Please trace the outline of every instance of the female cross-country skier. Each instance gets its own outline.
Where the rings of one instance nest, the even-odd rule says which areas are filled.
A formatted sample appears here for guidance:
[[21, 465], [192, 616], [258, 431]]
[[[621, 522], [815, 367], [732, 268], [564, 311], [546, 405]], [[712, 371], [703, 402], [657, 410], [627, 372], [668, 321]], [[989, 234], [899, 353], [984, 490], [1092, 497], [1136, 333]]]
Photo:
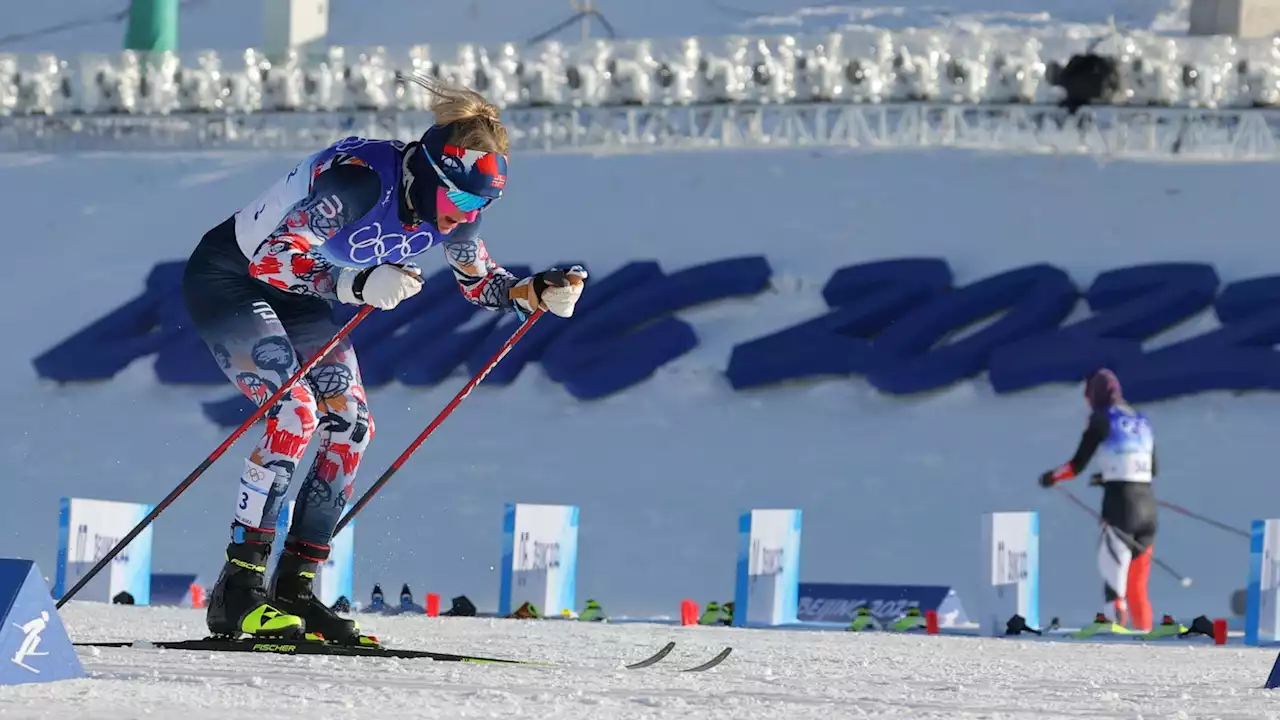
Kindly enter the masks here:
[[[421, 272], [410, 260], [439, 244], [466, 299], [483, 308], [527, 315], [541, 307], [561, 317], [571, 317], [587, 274], [581, 267], [546, 271], [520, 280], [493, 261], [479, 235], [481, 213], [503, 194], [507, 178], [508, 138], [497, 109], [477, 93], [423, 78], [413, 78], [431, 92], [435, 122], [416, 143], [349, 137], [304, 159], [254, 201], [205, 234], [187, 262], [183, 296], [195, 326], [224, 372], [247, 397], [260, 405], [340, 330], [330, 311], [333, 302], [391, 310], [421, 290]], [[303, 632], [320, 634], [331, 643], [365, 643], [355, 622], [337, 615], [313, 596], [312, 585], [318, 566], [328, 558], [334, 528], [351, 494], [355, 472], [375, 430], [353, 348], [345, 339], [267, 412], [265, 433], [247, 459], [238, 489], [226, 561], [208, 603], [207, 624], [214, 635], [297, 636]], [[263, 578], [284, 496], [313, 435], [319, 439], [318, 452], [301, 486], [283, 553], [268, 590]]]
[[1099, 467], [1092, 484], [1101, 484], [1104, 489], [1101, 515], [1104, 523], [1098, 550], [1098, 568], [1104, 580], [1104, 595], [1112, 613], [1106, 613], [1114, 623], [1124, 626], [1129, 619], [1133, 629], [1148, 632], [1152, 629], [1153, 616], [1147, 590], [1157, 522], [1157, 505], [1152, 483], [1157, 471], [1153, 432], [1148, 419], [1125, 402], [1118, 377], [1109, 369], [1100, 369], [1087, 380], [1084, 394], [1093, 412], [1072, 460], [1040, 476], [1040, 484], [1046, 488], [1075, 477], [1082, 472], [1096, 453]]

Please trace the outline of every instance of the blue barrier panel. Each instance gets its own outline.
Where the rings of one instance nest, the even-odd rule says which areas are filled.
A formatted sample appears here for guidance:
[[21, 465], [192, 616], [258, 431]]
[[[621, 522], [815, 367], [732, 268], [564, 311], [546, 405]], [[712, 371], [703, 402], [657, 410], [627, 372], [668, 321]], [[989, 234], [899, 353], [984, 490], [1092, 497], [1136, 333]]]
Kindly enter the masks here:
[[1008, 621], [1016, 614], [1023, 617], [1029, 627], [1040, 628], [1039, 580], [1041, 576], [1039, 558], [1039, 519], [1037, 511], [1024, 512], [998, 512], [984, 514], [981, 527], [982, 545], [982, 573], [980, 578], [977, 611], [980, 634], [994, 637], [1005, 633]]
[[188, 604], [191, 585], [195, 583], [198, 575], [189, 573], [152, 573], [150, 579], [150, 604], [154, 606], [184, 606]]
[[84, 677], [85, 673], [56, 609], [52, 596], [36, 564], [29, 560], [0, 558], [0, 686], [53, 681]]
[[892, 623], [912, 609], [919, 609], [921, 613], [931, 610], [938, 612], [940, 626], [946, 627], [967, 623], [968, 619], [958, 596], [950, 586], [877, 585], [834, 583], [800, 583], [798, 619], [803, 622], [840, 623], [846, 625], [851, 622], [859, 608], [866, 607], [873, 616], [882, 623]]
[[528, 504], [506, 504], [504, 508], [500, 567], [499, 616], [509, 615], [526, 602], [530, 602], [546, 617], [559, 617], [564, 610], [575, 610], [579, 522], [579, 508], [575, 506]]
[[733, 624], [740, 627], [785, 625], [796, 622], [797, 614], [802, 522], [802, 511], [798, 509], [754, 509], [741, 514], [739, 520], [739, 547], [736, 571]]
[[1246, 589], [1245, 644], [1252, 646], [1273, 644], [1280, 641], [1280, 519], [1254, 519], [1251, 524], [1249, 577]]
[[1280, 686], [1280, 656], [1278, 656], [1270, 672], [1267, 680], [1264, 685], [1265, 689], [1274, 689]]
[[[148, 504], [63, 497], [59, 504], [59, 538], [55, 570], [54, 593], [60, 596], [85, 574], [154, 508]], [[149, 605], [154, 525], [145, 529], [116, 556], [109, 565], [78, 592], [77, 599], [110, 602], [121, 592], [127, 592], [137, 605]]]

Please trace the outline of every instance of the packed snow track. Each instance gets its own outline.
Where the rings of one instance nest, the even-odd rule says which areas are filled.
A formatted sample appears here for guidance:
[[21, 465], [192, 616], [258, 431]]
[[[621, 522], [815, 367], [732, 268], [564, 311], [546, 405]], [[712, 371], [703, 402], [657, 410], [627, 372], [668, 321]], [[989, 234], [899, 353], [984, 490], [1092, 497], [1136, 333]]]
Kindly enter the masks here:
[[[1182, 645], [1099, 644], [830, 632], [684, 628], [654, 624], [605, 624], [415, 617], [365, 617], [364, 628], [391, 646], [555, 662], [560, 668], [458, 664], [427, 661], [80, 648], [89, 679], [0, 690], [0, 719], [39, 718], [225, 720], [229, 717], [320, 720], [331, 718], [732, 718], [736, 720], [818, 718], [1249, 718], [1276, 717], [1279, 697], [1261, 688], [1275, 656], [1274, 650]], [[200, 638], [204, 621], [200, 611], [71, 603], [62, 612], [74, 641]], [[622, 665], [645, 657], [671, 639], [679, 645], [665, 660], [645, 670], [624, 670]], [[702, 663], [728, 644], [736, 649], [724, 664], [704, 674], [681, 673], [679, 669]]]

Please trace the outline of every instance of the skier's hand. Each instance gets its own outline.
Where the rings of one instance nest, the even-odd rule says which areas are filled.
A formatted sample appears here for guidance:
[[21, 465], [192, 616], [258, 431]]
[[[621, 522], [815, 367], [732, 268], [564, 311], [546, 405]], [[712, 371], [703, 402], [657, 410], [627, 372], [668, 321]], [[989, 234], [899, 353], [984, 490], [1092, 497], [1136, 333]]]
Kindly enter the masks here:
[[1039, 482], [1042, 487], [1047, 488], [1053, 487], [1056, 483], [1072, 479], [1077, 476], [1074, 470], [1070, 463], [1066, 463], [1041, 475]]
[[1102, 473], [1094, 473], [1090, 479], [1089, 486], [1100, 486], [1104, 485], [1104, 479]]
[[344, 269], [339, 277], [337, 288], [338, 299], [345, 303], [370, 305], [385, 310], [391, 310], [401, 302], [416, 294], [421, 290], [423, 282], [418, 267], [384, 264], [365, 269]]
[[578, 264], [566, 270], [552, 269], [538, 273], [532, 277], [533, 289], [541, 307], [560, 317], [571, 317], [584, 287], [584, 282], [587, 277], [587, 271]]

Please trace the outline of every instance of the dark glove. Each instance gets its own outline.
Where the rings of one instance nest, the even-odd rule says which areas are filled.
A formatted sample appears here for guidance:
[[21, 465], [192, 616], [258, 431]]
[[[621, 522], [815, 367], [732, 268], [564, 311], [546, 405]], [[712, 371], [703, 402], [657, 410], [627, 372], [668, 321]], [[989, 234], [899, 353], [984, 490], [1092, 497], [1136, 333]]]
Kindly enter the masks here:
[[1051, 488], [1056, 482], [1053, 471], [1047, 471], [1041, 475], [1039, 479], [1039, 484], [1044, 488]]
[[1094, 473], [1090, 479], [1089, 486], [1100, 486], [1104, 485], [1104, 479], [1102, 473]]

